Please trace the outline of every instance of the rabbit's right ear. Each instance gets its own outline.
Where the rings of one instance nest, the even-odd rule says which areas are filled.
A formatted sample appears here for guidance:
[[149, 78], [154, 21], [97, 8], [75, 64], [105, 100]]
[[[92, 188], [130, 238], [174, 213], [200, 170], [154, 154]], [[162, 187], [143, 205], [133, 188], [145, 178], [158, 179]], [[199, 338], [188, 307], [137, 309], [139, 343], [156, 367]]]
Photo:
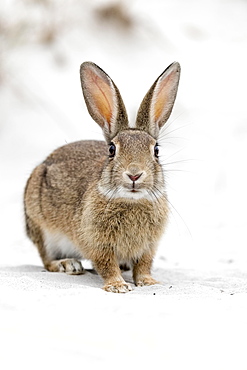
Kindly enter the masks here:
[[176, 97], [179, 82], [180, 74], [180, 66], [178, 62], [174, 62], [169, 66], [166, 69], [158, 78], [151, 87], [142, 102], [137, 115], [136, 123], [136, 127], [147, 132], [156, 139], [158, 138], [159, 132], [161, 128], [165, 123], [168, 119], [171, 113]]
[[109, 143], [116, 135], [119, 131], [128, 128], [128, 120], [126, 110], [118, 89], [111, 79], [102, 69], [92, 62], [84, 62], [80, 68], [80, 73], [82, 89], [85, 101], [89, 112], [92, 118], [99, 124], [102, 129], [107, 142]]

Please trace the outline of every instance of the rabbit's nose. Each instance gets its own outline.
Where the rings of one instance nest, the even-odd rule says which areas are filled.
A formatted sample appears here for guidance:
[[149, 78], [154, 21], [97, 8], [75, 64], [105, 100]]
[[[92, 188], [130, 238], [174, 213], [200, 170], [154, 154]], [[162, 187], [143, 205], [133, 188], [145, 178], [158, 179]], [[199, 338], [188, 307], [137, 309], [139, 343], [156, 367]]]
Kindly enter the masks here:
[[128, 176], [131, 180], [131, 181], [135, 182], [137, 180], [141, 177], [142, 173], [134, 175], [127, 174], [129, 175]]

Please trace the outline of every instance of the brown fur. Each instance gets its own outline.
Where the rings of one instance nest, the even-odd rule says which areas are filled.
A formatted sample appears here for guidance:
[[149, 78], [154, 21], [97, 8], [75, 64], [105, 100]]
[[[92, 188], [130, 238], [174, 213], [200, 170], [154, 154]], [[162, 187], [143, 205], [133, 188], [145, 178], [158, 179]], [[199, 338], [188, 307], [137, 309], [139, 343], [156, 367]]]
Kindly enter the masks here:
[[[168, 206], [164, 189], [164, 180], [162, 168], [153, 152], [156, 141], [150, 134], [139, 129], [126, 129], [126, 112], [116, 86], [104, 72], [92, 63], [86, 63], [83, 68], [87, 71], [87, 64], [90, 68], [90, 79], [93, 80], [91, 73], [97, 73], [97, 79], [102, 77], [102, 85], [109, 81], [110, 89], [104, 88], [104, 98], [108, 101], [118, 101], [117, 107], [112, 106], [114, 120], [105, 125], [104, 113], [109, 120], [109, 110], [99, 108], [100, 98], [94, 87], [90, 87], [91, 81], [87, 82], [86, 92], [90, 113], [102, 127], [107, 141], [111, 140], [117, 149], [114, 158], [108, 158], [107, 144], [100, 141], [81, 141], [66, 145], [54, 151], [45, 161], [35, 168], [27, 183], [24, 196], [27, 234], [37, 247], [45, 267], [50, 271], [64, 271], [71, 274], [82, 274], [83, 269], [79, 260], [83, 258], [91, 259], [95, 268], [104, 280], [104, 289], [113, 292], [127, 292], [132, 288], [123, 280], [120, 269], [120, 264], [132, 265], [135, 285], [151, 285], [157, 283], [151, 276], [151, 267], [158, 243], [166, 225], [168, 214]], [[140, 179], [134, 183], [129, 180], [129, 176], [140, 174]], [[132, 197], [133, 189], [147, 196]], [[97, 94], [97, 113], [93, 105], [94, 93]], [[84, 83], [86, 77], [82, 76], [82, 88]], [[114, 95], [105, 98], [105, 93]]]

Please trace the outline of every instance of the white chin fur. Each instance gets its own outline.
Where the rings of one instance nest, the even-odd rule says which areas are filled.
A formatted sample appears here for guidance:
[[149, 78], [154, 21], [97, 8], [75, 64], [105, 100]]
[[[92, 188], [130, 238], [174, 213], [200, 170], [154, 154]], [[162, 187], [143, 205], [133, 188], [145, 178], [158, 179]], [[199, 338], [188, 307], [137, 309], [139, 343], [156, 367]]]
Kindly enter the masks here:
[[104, 187], [99, 186], [99, 189], [100, 193], [107, 197], [109, 199], [117, 199], [122, 198], [136, 200], [145, 199], [149, 201], [154, 201], [161, 197], [163, 194], [160, 192], [156, 192], [152, 193], [145, 190], [141, 190], [134, 192], [128, 190], [122, 187], [116, 190], [110, 190], [104, 189]]

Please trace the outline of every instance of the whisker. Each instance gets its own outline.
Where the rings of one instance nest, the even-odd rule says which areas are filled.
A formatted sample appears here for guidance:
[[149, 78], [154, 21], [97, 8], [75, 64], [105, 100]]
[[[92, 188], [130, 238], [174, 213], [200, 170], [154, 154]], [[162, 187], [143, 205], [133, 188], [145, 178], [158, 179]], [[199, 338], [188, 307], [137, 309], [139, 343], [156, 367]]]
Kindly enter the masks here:
[[192, 173], [192, 171], [181, 169], [168, 169], [170, 170], [165, 170], [166, 172], [170, 171], [168, 172], [179, 172], [188, 173]]
[[175, 164], [184, 163], [192, 161], [196, 161], [196, 159], [185, 159], [183, 160], [179, 160], [171, 162], [166, 162], [162, 165], [170, 165]]
[[[162, 149], [163, 148], [166, 146], [170, 145], [174, 146], [178, 146], [178, 143], [172, 142], [173, 141], [168, 141], [164, 142], [164, 145], [162, 141], [160, 142], [159, 140], [159, 145]], [[172, 139], [174, 138], [170, 138], [168, 139]]]
[[107, 199], [107, 197], [110, 193], [110, 196], [107, 201], [106, 208], [105, 206], [104, 214], [106, 213], [109, 208], [111, 204], [111, 202], [117, 192], [117, 189], [114, 189], [113, 192], [110, 188], [106, 193], [105, 195]]
[[170, 128], [170, 126], [174, 125], [174, 124], [184, 113], [182, 112], [179, 114], [171, 120], [170, 120], [165, 124], [166, 125], [162, 127], [161, 132], [162, 132]]
[[154, 189], [147, 189], [148, 194], [152, 197], [156, 199], [155, 200], [159, 203], [160, 203], [160, 199], [157, 195], [153, 190]]
[[167, 128], [171, 127], [170, 126], [168, 127], [165, 125], [162, 129], [159, 136], [167, 135], [167, 136], [174, 132], [175, 132], [182, 129], [187, 128], [187, 127], [192, 125], [192, 123], [187, 124], [182, 126], [177, 127], [170, 131], [167, 131]]
[[[167, 197], [166, 198], [166, 199], [168, 203], [175, 212], [179, 217], [186, 229], [191, 238], [192, 238], [192, 235], [190, 230], [184, 219], [175, 207]], [[176, 220], [175, 216], [173, 215], [174, 219]], [[173, 213], [171, 209], [170, 208], [172, 215]]]
[[164, 159], [166, 160], [174, 156], [184, 150], [186, 148], [181, 148], [181, 149], [177, 151], [174, 153], [172, 153], [172, 154], [165, 158]]

